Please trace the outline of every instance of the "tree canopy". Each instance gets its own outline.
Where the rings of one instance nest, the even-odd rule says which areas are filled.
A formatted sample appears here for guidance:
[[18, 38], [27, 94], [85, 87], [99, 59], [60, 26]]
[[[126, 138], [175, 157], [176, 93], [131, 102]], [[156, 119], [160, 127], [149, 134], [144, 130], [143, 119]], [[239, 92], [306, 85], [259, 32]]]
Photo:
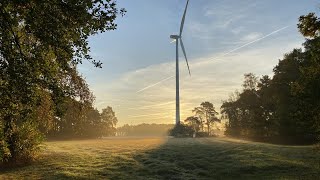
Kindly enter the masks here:
[[0, 6], [0, 108], [1, 139], [0, 148], [0, 161], [14, 161], [18, 159], [30, 157], [40, 142], [41, 136], [39, 129], [48, 128], [54, 117], [61, 117], [66, 110], [61, 106], [64, 102], [73, 99], [84, 104], [92, 104], [94, 98], [85, 81], [77, 71], [77, 65], [84, 60], [92, 62], [94, 66], [101, 67], [102, 63], [92, 58], [89, 54], [88, 37], [97, 33], [117, 29], [115, 21], [116, 17], [125, 13], [125, 9], [118, 9], [114, 0], [105, 1], [101, 0], [83, 0], [79, 1], [69, 0], [49, 0], [41, 1], [27, 0], [21, 1], [13, 0], [1, 0]]
[[284, 55], [283, 59], [278, 63], [273, 70], [274, 74], [272, 78], [264, 76], [258, 81], [256, 76], [246, 74], [242, 92], [236, 93], [236, 97], [225, 101], [221, 107], [221, 111], [224, 117], [228, 119], [226, 134], [232, 136], [268, 141], [274, 141], [284, 143], [311, 143], [317, 141], [320, 136], [320, 39], [319, 35], [320, 29], [320, 19], [313, 13], [300, 17], [298, 27], [303, 36], [310, 38], [303, 44], [304, 50], [296, 49]]

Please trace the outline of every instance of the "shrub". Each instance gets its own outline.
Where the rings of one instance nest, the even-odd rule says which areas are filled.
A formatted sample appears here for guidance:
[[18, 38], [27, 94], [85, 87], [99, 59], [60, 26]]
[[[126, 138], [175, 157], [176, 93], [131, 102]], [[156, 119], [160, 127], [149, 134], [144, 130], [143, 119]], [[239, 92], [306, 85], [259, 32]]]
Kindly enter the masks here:
[[170, 136], [179, 137], [193, 137], [194, 131], [192, 128], [192, 127], [182, 124], [177, 124], [179, 125], [175, 125], [173, 129], [169, 130], [169, 134]]
[[[43, 136], [40, 132], [37, 125], [29, 121], [17, 125], [13, 125], [14, 127], [9, 134], [0, 133], [1, 138], [0, 145], [0, 162], [5, 163], [9, 162], [12, 164], [18, 165], [27, 163], [35, 159], [36, 155], [40, 150], [40, 145], [43, 140]], [[3, 128], [0, 129], [3, 131]]]

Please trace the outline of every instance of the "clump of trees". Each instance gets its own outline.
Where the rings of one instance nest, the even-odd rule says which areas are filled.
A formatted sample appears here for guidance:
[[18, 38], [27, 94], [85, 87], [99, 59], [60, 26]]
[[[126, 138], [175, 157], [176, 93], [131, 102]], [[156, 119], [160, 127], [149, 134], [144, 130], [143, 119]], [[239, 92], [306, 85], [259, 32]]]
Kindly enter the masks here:
[[101, 111], [101, 113], [96, 109], [91, 106], [86, 105], [78, 102], [74, 100], [71, 100], [65, 103], [66, 108], [66, 112], [60, 117], [53, 118], [52, 124], [52, 128], [42, 132], [46, 137], [50, 139], [83, 138], [99, 138], [105, 136], [115, 136], [116, 132], [116, 126], [118, 121], [114, 111], [109, 106]]
[[268, 141], [286, 143], [312, 143], [317, 141], [320, 136], [320, 39], [320, 21], [313, 12], [309, 14], [300, 17], [298, 26], [302, 34], [308, 38], [303, 45], [305, 50], [295, 49], [289, 53], [285, 54], [283, 58], [273, 70], [274, 74], [273, 77], [265, 76], [259, 79], [253, 73], [245, 74], [242, 92], [235, 92], [221, 107], [221, 112], [224, 118], [229, 119], [226, 128], [226, 134], [231, 136], [247, 138], [264, 141]]
[[217, 117], [218, 113], [215, 109], [214, 105], [210, 102], [206, 101], [207, 102], [202, 102], [199, 107], [195, 107], [192, 111], [194, 114], [194, 116], [187, 117], [184, 121], [184, 124], [176, 125], [169, 133], [169, 135], [173, 136], [184, 137], [200, 137], [213, 136], [212, 131], [212, 127], [215, 123], [219, 123], [221, 122], [219, 118]]
[[[207, 132], [208, 136], [211, 136], [212, 127], [211, 127], [214, 123], [218, 122], [219, 124], [220, 120], [220, 119], [216, 117], [218, 114], [218, 113], [212, 103], [205, 101], [207, 102], [202, 102], [199, 107], [195, 107], [193, 111], [196, 114], [193, 116], [189, 117], [184, 121], [188, 124], [194, 127], [195, 131], [197, 134], [201, 129], [201, 132]], [[194, 126], [198, 125], [198, 127], [196, 127]]]
[[[78, 106], [89, 109], [93, 101], [93, 97], [85, 81], [77, 71], [77, 65], [84, 60], [90, 61], [97, 67], [101, 67], [102, 63], [93, 59], [89, 54], [88, 37], [97, 33], [116, 29], [117, 25], [114, 21], [119, 13], [123, 15], [124, 9], [117, 9], [115, 1], [92, 0], [72, 1], [57, 0], [41, 1], [26, 0], [22, 1], [1, 0], [0, 5], [0, 162], [21, 162], [33, 159], [43, 138], [43, 133], [56, 127], [57, 122], [61, 123], [71, 115], [65, 107]], [[66, 124], [66, 128], [73, 128], [76, 124]]]
[[195, 132], [193, 128], [192, 127], [182, 123], [178, 124], [176, 124], [173, 128], [168, 131], [169, 136], [171, 136], [179, 138], [189, 137], [193, 137]]

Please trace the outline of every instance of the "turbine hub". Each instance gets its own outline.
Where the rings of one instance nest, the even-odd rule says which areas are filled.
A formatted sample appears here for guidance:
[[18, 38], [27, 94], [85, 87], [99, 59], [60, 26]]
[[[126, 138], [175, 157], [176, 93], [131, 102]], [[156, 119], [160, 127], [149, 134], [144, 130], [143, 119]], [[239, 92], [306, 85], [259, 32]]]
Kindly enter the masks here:
[[171, 35], [170, 38], [173, 39], [179, 39], [181, 37], [177, 35]]

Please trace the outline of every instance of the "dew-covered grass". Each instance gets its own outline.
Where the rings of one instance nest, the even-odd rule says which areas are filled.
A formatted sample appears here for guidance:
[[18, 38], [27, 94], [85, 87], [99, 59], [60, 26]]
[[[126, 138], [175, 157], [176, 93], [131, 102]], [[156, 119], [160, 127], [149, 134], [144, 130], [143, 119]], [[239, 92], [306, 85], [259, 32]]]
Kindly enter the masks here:
[[316, 150], [314, 146], [289, 146], [275, 145], [236, 140], [225, 138], [201, 138], [197, 139], [187, 138], [133, 138], [110, 138], [95, 140], [71, 141], [57, 141], [47, 142], [37, 161], [27, 166], [0, 170], [0, 179], [316, 179], [320, 178], [320, 153]]

